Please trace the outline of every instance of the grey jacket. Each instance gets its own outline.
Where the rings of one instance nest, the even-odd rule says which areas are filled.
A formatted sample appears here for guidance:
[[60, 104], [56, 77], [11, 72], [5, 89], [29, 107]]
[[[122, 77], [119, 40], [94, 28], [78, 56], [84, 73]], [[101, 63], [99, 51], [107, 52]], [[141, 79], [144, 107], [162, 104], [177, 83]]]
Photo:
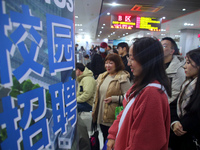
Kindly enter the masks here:
[[184, 69], [183, 67], [185, 63], [185, 61], [184, 57], [176, 55], [174, 55], [172, 60], [170, 64], [166, 70], [167, 75], [170, 80], [171, 80], [172, 96], [172, 97], [168, 99], [170, 104], [176, 97], [177, 97], [180, 92], [180, 88], [182, 84], [185, 80], [186, 79]]

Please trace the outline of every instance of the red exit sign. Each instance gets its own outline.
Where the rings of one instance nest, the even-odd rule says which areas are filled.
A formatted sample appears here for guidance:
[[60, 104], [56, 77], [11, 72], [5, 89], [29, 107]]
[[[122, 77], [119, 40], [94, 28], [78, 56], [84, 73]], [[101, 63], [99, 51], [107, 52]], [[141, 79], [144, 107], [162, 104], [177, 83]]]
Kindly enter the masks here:
[[200, 38], [200, 34], [198, 34], [198, 38]]

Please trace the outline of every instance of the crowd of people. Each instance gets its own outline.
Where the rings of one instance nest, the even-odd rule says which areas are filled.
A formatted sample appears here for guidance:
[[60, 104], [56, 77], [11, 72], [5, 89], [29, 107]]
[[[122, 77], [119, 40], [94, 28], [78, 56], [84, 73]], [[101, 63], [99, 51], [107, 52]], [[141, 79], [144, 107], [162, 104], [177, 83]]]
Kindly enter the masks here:
[[[77, 104], [78, 112], [87, 111], [92, 111], [92, 122], [98, 124], [103, 134], [104, 144], [107, 139], [107, 150], [187, 150], [196, 150], [200, 149], [200, 48], [188, 51], [185, 57], [181, 56], [176, 42], [171, 37], [166, 37], [161, 40], [151, 37], [142, 37], [134, 40], [130, 48], [126, 42], [119, 43], [116, 48], [112, 49], [107, 43], [103, 42], [99, 46], [93, 47], [90, 51], [90, 56], [85, 54], [86, 64], [76, 63], [76, 75], [78, 84], [77, 93]], [[115, 119], [115, 108], [121, 104], [124, 108]]]

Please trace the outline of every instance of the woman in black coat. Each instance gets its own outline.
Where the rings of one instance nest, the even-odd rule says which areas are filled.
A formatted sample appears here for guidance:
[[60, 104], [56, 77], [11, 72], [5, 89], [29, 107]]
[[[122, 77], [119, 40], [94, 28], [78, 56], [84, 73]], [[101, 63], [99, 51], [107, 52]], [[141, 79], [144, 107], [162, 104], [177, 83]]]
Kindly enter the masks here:
[[189, 51], [186, 55], [186, 63], [184, 67], [186, 76], [187, 77], [186, 81], [182, 85], [180, 93], [176, 100], [170, 104], [171, 116], [171, 127], [172, 131], [170, 137], [170, 145], [169, 145], [172, 149], [173, 150], [195, 150], [200, 149], [200, 145], [199, 147], [200, 141], [200, 48], [197, 49]]

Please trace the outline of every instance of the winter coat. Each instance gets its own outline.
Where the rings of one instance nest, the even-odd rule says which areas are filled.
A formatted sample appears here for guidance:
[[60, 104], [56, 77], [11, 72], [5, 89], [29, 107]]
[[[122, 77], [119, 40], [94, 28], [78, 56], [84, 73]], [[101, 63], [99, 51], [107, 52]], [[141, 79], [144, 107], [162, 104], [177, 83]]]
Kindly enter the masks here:
[[177, 99], [170, 103], [171, 119], [172, 124], [175, 121], [180, 121], [180, 122], [182, 126], [184, 131], [187, 131], [187, 133], [181, 136], [176, 136], [172, 130], [171, 129], [170, 136], [170, 147], [176, 150], [196, 150], [196, 146], [194, 142], [193, 143], [194, 137], [198, 140], [198, 144], [200, 144], [200, 118], [197, 113], [193, 114], [195, 113], [191, 114], [192, 113], [188, 112], [181, 118], [179, 118], [176, 111], [177, 103]]
[[94, 75], [95, 79], [99, 76], [99, 74], [103, 73], [105, 70], [104, 66], [104, 62], [101, 56], [101, 55], [96, 53], [96, 55], [95, 53], [93, 57], [92, 58], [91, 63], [90, 67], [91, 65], [91, 69]]
[[[106, 98], [113, 96], [119, 96], [119, 99], [123, 94], [121, 90], [121, 84], [129, 81], [129, 77], [130, 77], [129, 73], [126, 71], [119, 71], [115, 76], [114, 80], [110, 82], [106, 95]], [[118, 105], [119, 107], [119, 102], [115, 103], [111, 102], [112, 103], [106, 104], [104, 106], [103, 122], [108, 123], [113, 123], [113, 122], [115, 119], [115, 109]], [[93, 112], [94, 113], [93, 118], [93, 122], [96, 122], [97, 120], [99, 106], [99, 90], [101, 85], [108, 74], [108, 72], [107, 71], [102, 74], [100, 74], [97, 80], [97, 90], [94, 103]], [[121, 100], [122, 102], [122, 99]]]
[[[184, 131], [187, 131], [187, 133], [181, 136], [176, 136], [173, 131], [171, 131], [170, 140], [170, 147], [176, 150], [196, 150], [196, 146], [194, 142], [192, 141], [196, 138], [198, 140], [198, 144], [200, 144], [200, 117], [198, 113], [200, 108], [198, 108], [197, 112], [193, 112], [193, 114], [189, 109], [187, 110], [183, 109], [188, 106], [187, 102], [187, 98], [189, 100], [188, 103], [190, 103], [191, 102], [191, 98], [193, 95], [192, 88], [190, 87], [185, 85], [188, 85], [184, 83], [181, 90], [182, 91], [176, 100], [175, 100], [171, 103], [170, 104], [171, 118], [171, 122], [172, 124], [176, 122], [174, 121], [178, 121], [180, 122], [182, 126]], [[186, 106], [182, 105], [180, 105], [183, 113], [182, 114], [181, 116], [177, 114], [179, 114], [179, 104], [178, 102], [181, 102], [181, 104], [186, 104]], [[199, 99], [195, 99], [193, 102], [194, 103], [195, 101], [199, 101]], [[184, 96], [180, 95], [183, 93]], [[195, 82], [195, 86], [193, 88], [195, 88], [196, 84]], [[186, 89], [183, 87], [187, 87]]]
[[96, 82], [93, 76], [93, 74], [91, 70], [89, 70], [86, 66], [85, 69], [83, 72], [83, 74], [77, 77], [78, 87], [76, 95], [77, 95], [77, 102], [86, 102], [92, 106], [93, 104], [94, 97], [96, 89]]
[[[135, 100], [132, 104], [127, 113], [122, 124], [119, 132], [117, 136], [118, 129], [119, 123], [123, 112], [122, 110], [113, 124], [110, 128], [109, 131], [108, 139], [115, 139], [115, 145], [114, 149], [117, 150], [167, 150], [168, 146], [170, 126], [170, 111], [167, 97], [165, 93], [160, 89], [153, 87], [149, 86], [141, 90], [141, 91], [138, 95]], [[127, 101], [124, 98], [123, 103], [124, 108], [127, 104]], [[127, 91], [127, 96], [130, 96], [131, 90]], [[152, 83], [158, 83], [157, 81]]]
[[168, 99], [170, 104], [173, 100], [175, 100], [179, 93], [180, 93], [180, 89], [182, 84], [185, 80], [186, 78], [185, 79], [185, 74], [183, 66], [184, 66], [185, 62], [184, 58], [181, 56], [174, 55], [172, 60], [170, 64], [166, 70], [167, 75], [171, 82], [172, 94], [171, 98]]

